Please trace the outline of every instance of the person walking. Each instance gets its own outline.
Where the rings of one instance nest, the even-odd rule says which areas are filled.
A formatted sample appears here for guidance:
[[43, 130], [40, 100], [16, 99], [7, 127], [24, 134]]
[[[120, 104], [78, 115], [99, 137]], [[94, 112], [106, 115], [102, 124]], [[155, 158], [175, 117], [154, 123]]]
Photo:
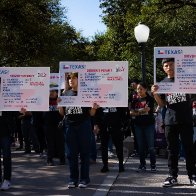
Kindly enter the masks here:
[[[158, 94], [158, 90], [159, 86], [154, 84], [151, 88], [151, 91], [156, 101], [160, 107], [166, 106], [166, 111], [164, 116], [165, 133], [168, 149], [168, 161], [169, 175], [163, 183], [163, 187], [170, 187], [179, 183], [177, 179], [179, 170], [178, 166], [179, 144], [179, 136], [180, 136], [182, 143], [184, 147], [186, 159], [186, 166], [188, 177], [190, 181], [190, 185], [196, 187], [196, 174], [195, 161], [193, 147], [193, 135], [192, 112], [192, 106], [191, 95], [183, 93], [176, 93]], [[161, 82], [174, 82], [174, 74], [175, 66], [173, 58], [165, 58], [167, 59], [162, 59], [162, 63], [163, 69], [167, 76]]]

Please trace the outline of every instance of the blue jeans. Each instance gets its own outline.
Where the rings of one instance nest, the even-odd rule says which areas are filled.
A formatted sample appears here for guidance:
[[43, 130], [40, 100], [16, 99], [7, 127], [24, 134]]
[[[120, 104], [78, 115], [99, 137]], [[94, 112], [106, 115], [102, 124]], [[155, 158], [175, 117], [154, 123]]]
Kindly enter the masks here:
[[140, 159], [140, 164], [144, 166], [146, 165], [146, 160], [145, 162], [146, 154], [146, 146], [150, 155], [150, 162], [151, 166], [156, 164], [156, 159], [154, 146], [155, 138], [155, 127], [153, 123], [153, 125], [149, 125], [141, 126], [135, 125], [135, 133], [138, 146], [139, 155]]
[[87, 119], [79, 125], [74, 126], [72, 125], [66, 125], [65, 138], [66, 144], [67, 142], [67, 157], [69, 162], [70, 176], [70, 182], [75, 182], [76, 184], [79, 180], [79, 172], [78, 159], [78, 155], [80, 155], [81, 166], [80, 169], [80, 181], [84, 181], [87, 183], [91, 182], [90, 181], [89, 174], [89, 168], [90, 150], [91, 144], [92, 128], [90, 119]]
[[[1, 137], [0, 140], [0, 183], [3, 180], [11, 180], [11, 137], [7, 136], [8, 137]], [[3, 156], [3, 166], [4, 170], [2, 173], [1, 157], [1, 153]], [[3, 172], [3, 177], [2, 175]]]

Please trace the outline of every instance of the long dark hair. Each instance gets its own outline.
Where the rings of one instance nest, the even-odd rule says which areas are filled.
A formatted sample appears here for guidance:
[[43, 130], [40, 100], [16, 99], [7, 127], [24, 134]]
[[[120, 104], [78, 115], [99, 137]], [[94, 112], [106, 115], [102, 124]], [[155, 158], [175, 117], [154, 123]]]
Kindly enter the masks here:
[[[147, 90], [148, 88], [147, 84], [144, 82], [139, 82], [138, 85], [140, 85], [145, 89]], [[150, 96], [148, 92], [149, 91], [146, 91], [146, 95], [149, 96]]]
[[147, 84], [143, 82], [139, 82], [138, 85], [140, 85], [145, 89], [147, 89]]

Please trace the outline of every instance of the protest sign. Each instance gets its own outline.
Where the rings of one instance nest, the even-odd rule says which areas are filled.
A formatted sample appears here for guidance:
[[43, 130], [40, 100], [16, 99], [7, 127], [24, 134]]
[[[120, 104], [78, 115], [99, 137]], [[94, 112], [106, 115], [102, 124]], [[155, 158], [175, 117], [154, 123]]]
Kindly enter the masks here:
[[[154, 50], [154, 83], [158, 85], [159, 87], [158, 93], [187, 93], [196, 94], [196, 48], [195, 46], [191, 46], [189, 47], [155, 47]], [[168, 59], [166, 58], [173, 59], [174, 63], [174, 82], [162, 82], [162, 81], [166, 75], [163, 70], [162, 59]], [[160, 76], [162, 77], [157, 77]]]
[[61, 93], [60, 96], [62, 100], [59, 104], [59, 106], [80, 106], [91, 107], [93, 103], [97, 103], [102, 107], [128, 107], [128, 61], [95, 61], [93, 62], [60, 62], [60, 69], [59, 67], [60, 75], [60, 85], [64, 87], [64, 91], [69, 90], [69, 81], [68, 81], [70, 73], [74, 73], [78, 78], [78, 83], [77, 96], [63, 96], [67, 93]]
[[0, 111], [20, 111], [22, 107], [30, 111], [49, 111], [49, 105], [48, 101], [49, 95], [49, 86], [50, 72], [50, 68], [46, 67], [0, 67], [0, 79], [1, 83], [0, 92]]

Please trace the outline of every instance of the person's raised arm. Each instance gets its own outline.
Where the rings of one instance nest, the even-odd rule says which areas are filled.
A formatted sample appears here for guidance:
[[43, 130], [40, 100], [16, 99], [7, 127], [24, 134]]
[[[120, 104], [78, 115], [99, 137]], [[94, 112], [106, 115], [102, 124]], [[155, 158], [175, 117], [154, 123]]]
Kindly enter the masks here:
[[158, 85], [152, 85], [151, 89], [152, 95], [153, 95], [155, 100], [160, 107], [162, 107], [166, 105], [166, 102], [165, 101], [161, 99], [160, 95], [157, 93], [158, 87]]
[[33, 114], [31, 112], [26, 110], [25, 108], [21, 108], [21, 110], [19, 111], [22, 115], [23, 116], [31, 116]]
[[96, 112], [96, 111], [99, 107], [99, 105], [95, 103], [93, 103], [93, 105], [91, 109], [90, 110], [90, 116], [94, 116]]

